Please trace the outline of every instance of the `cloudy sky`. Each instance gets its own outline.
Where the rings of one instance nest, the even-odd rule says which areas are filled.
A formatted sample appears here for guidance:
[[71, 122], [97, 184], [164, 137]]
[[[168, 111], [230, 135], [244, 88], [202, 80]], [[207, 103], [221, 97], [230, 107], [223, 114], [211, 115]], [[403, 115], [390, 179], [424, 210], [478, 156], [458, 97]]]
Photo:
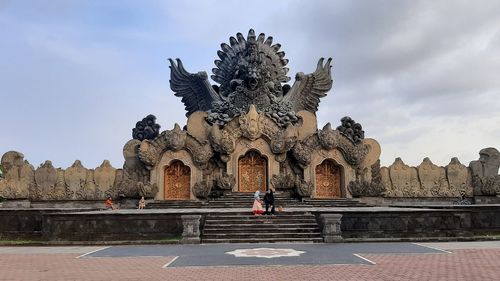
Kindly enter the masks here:
[[20, 151], [34, 167], [49, 159], [57, 167], [68, 167], [78, 158], [87, 168], [95, 168], [106, 158], [117, 168], [123, 165], [122, 147], [131, 137], [131, 131], [137, 121], [151, 113], [155, 115], [163, 130], [173, 128], [174, 123], [186, 124], [184, 108], [179, 98], [174, 97], [169, 87], [169, 71], [167, 58], [181, 58], [189, 72], [210, 71], [220, 45], [238, 32], [247, 33], [250, 28], [274, 37], [274, 42], [280, 42], [289, 62], [291, 78], [298, 72], [312, 73], [319, 57], [333, 57], [334, 88], [321, 102], [318, 113], [319, 127], [330, 121], [335, 128], [346, 114], [363, 125], [366, 137], [377, 139], [382, 148], [382, 165], [390, 165], [396, 157], [401, 157], [405, 163], [416, 166], [428, 155], [435, 164], [445, 165], [456, 155], [463, 164], [477, 159], [479, 150], [491, 146], [500, 148], [500, 1], [309, 1], [106, 1], [26, 0], [18, 1], [0, 0], [0, 155], [10, 150]]

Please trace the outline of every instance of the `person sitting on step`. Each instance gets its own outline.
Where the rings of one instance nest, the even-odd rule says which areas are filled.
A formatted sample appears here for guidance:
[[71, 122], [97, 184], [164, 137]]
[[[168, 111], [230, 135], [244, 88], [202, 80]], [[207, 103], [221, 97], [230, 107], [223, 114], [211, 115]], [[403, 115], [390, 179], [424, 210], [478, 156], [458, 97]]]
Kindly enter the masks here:
[[115, 209], [117, 209], [113, 203], [111, 195], [108, 195], [107, 199], [105, 201], [104, 206], [105, 204], [105, 209], [117, 210]]
[[[264, 201], [266, 208], [265, 214], [268, 215], [275, 215], [275, 206], [274, 197], [272, 189], [268, 189], [264, 197]], [[269, 208], [271, 208], [271, 210], [269, 213]]]
[[145, 201], [145, 200], [144, 196], [142, 196], [138, 203], [138, 209], [144, 209], [146, 204]]
[[257, 190], [254, 195], [254, 203], [252, 209], [253, 214], [256, 215], [262, 215], [264, 212], [262, 206], [262, 202], [260, 199], [260, 192], [261, 191]]

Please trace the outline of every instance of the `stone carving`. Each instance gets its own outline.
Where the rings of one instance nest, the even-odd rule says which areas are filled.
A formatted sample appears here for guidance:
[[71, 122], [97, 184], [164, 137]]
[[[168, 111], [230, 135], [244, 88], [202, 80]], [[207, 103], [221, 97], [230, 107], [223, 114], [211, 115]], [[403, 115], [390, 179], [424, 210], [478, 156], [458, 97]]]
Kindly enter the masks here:
[[14, 151], [9, 151], [2, 156], [1, 163], [3, 170], [3, 178], [0, 178], [0, 196], [9, 199], [28, 198], [29, 194], [29, 191], [35, 188], [34, 177], [34, 168], [27, 161], [23, 161], [24, 155], [21, 153]]
[[340, 142], [339, 138], [340, 136], [337, 131], [332, 130], [331, 125], [332, 124], [328, 123], [323, 127], [323, 129], [318, 131], [318, 134], [319, 142], [324, 149], [329, 150], [333, 149], [338, 146]]
[[402, 192], [397, 191], [392, 188], [391, 178], [390, 177], [389, 168], [385, 167], [381, 167], [380, 170], [380, 175], [381, 183], [383, 187], [383, 195], [386, 197], [400, 197], [402, 196]]
[[354, 144], [351, 141], [345, 137], [340, 137], [338, 147], [339, 150], [342, 154], [344, 158], [350, 165], [357, 166], [362, 162], [367, 154], [368, 154], [369, 150], [368, 146], [361, 142]]
[[36, 169], [35, 174], [35, 180], [37, 187], [41, 194], [41, 199], [48, 199], [47, 197], [54, 188], [56, 184], [57, 180], [57, 171], [52, 165], [51, 161], [47, 160], [43, 165]]
[[453, 157], [450, 162], [446, 167], [446, 173], [450, 189], [452, 191], [456, 194], [453, 195], [459, 195], [463, 197], [473, 197], [473, 192], [472, 187], [471, 178], [469, 174], [469, 171], [465, 165], [461, 164], [457, 157]]
[[469, 174], [469, 170], [459, 162], [457, 158], [452, 158], [449, 164], [445, 167], [439, 167], [433, 164], [429, 158], [425, 158], [421, 164], [416, 168], [405, 165], [399, 157], [389, 168], [381, 167], [378, 175], [372, 168], [372, 173], [373, 177], [370, 186], [375, 185], [379, 185], [385, 197], [456, 197], [464, 199], [472, 196], [471, 178]]
[[474, 187], [474, 194], [479, 195], [495, 195], [500, 194], [500, 176], [498, 173], [500, 165], [500, 152], [494, 148], [491, 147], [483, 149], [479, 152], [480, 156], [479, 160], [472, 161], [469, 165], [472, 173], [472, 183]]
[[223, 172], [216, 176], [215, 183], [216, 188], [223, 190], [232, 190], [236, 182], [235, 178], [233, 175], [229, 175], [225, 172]]
[[67, 198], [72, 199], [76, 199], [76, 194], [83, 188], [84, 188], [87, 175], [87, 169], [83, 167], [80, 161], [76, 160], [71, 167], [67, 168], [64, 176], [66, 187], [66, 192]]
[[145, 184], [141, 182], [137, 182], [137, 189], [139, 196], [142, 196], [146, 198], [151, 198], [155, 197], [155, 196], [158, 191], [158, 186], [155, 184]]
[[421, 191], [416, 195], [427, 197], [450, 197], [454, 195], [450, 191], [444, 167], [439, 167], [433, 164], [427, 156], [423, 161], [417, 168], [420, 181], [421, 185]]
[[81, 189], [76, 192], [76, 198], [80, 200], [90, 200], [95, 199], [96, 191], [96, 186], [94, 180], [94, 171], [93, 169], [89, 169], [87, 170], [86, 171], [86, 177], [85, 184]]
[[48, 195], [48, 199], [59, 200], [63, 200], [67, 199], [66, 194], [65, 174], [65, 170], [58, 168], [57, 171], [57, 177], [56, 184], [53, 191]]
[[316, 112], [320, 100], [331, 88], [332, 84], [330, 68], [331, 58], [324, 64], [324, 58], [320, 59], [315, 72], [307, 75], [299, 72], [296, 76], [296, 81], [292, 87], [281, 84], [287, 82], [291, 79], [286, 75], [289, 69], [285, 67], [289, 61], [284, 58], [285, 53], [278, 50], [282, 47], [278, 44], [272, 45], [273, 38], [260, 34], [257, 38], [254, 31], [250, 30], [246, 40], [240, 32], [235, 37], [230, 37], [230, 45], [222, 43], [222, 50], [217, 52], [220, 59], [215, 61], [217, 67], [213, 69], [212, 79], [221, 85], [211, 87], [206, 71], [193, 74], [186, 71], [180, 59], [175, 62], [170, 59], [171, 76], [170, 85], [176, 96], [182, 97], [182, 101], [185, 105], [188, 116], [197, 111], [208, 111], [207, 121], [211, 124], [223, 125], [228, 123], [235, 117], [247, 112], [251, 104], [255, 105], [257, 111], [263, 112], [281, 127], [296, 123], [301, 119], [294, 113], [303, 110]]
[[294, 188], [295, 188], [295, 178], [293, 175], [286, 173], [280, 173], [282, 174], [273, 175], [271, 178], [271, 184], [275, 190], [288, 190]]
[[206, 183], [208, 182], [204, 181], [202, 181], [194, 184], [193, 188], [193, 192], [196, 197], [202, 199], [207, 199], [211, 191], [211, 186]]
[[255, 140], [261, 136], [262, 119], [257, 112], [255, 106], [251, 103], [248, 113], [239, 117], [240, 128], [242, 131], [242, 135], [247, 138], [251, 140]]
[[96, 168], [94, 172], [94, 179], [96, 186], [96, 197], [99, 198], [104, 199], [109, 192], [110, 189], [114, 186], [116, 174], [116, 169], [112, 167], [108, 160], [104, 160], [100, 167]]
[[300, 167], [304, 169], [306, 167], [310, 164], [311, 158], [313, 153], [319, 145], [317, 136], [315, 135], [314, 135], [300, 142], [296, 142], [296, 143], [292, 149], [292, 154], [297, 161]]
[[303, 168], [309, 165], [311, 158], [313, 152], [322, 148], [327, 150], [338, 149], [342, 154], [345, 160], [350, 164], [354, 166], [358, 166], [369, 152], [369, 146], [361, 142], [355, 144], [337, 131], [331, 130], [331, 125], [327, 124], [318, 133], [311, 136], [302, 141], [297, 141], [292, 149], [292, 154], [294, 157]]
[[203, 145], [202, 145], [192, 137], [188, 137], [186, 140], [186, 150], [190, 152], [193, 162], [199, 167], [205, 170], [208, 166], [209, 161], [214, 155], [214, 153], [211, 146], [207, 143]]
[[296, 182], [296, 188], [297, 192], [300, 197], [309, 197], [313, 194], [312, 193], [314, 186], [312, 183], [312, 182], [301, 180], [303, 179], [297, 179]]
[[295, 145], [296, 141], [296, 137], [292, 136], [293, 137], [288, 137], [283, 134], [276, 134], [271, 140], [270, 145], [271, 151], [275, 154], [284, 154], [288, 151]]
[[220, 152], [227, 155], [233, 152], [235, 148], [235, 141], [231, 134], [230, 134], [228, 130], [222, 130], [217, 126], [212, 126], [212, 129], [209, 136], [210, 140], [212, 146], [215, 151]]
[[133, 139], [137, 139], [137, 140], [141, 141], [145, 139], [153, 139], [157, 137], [159, 133], [160, 128], [160, 124], [156, 124], [156, 117], [153, 115], [149, 115], [136, 123], [136, 127], [132, 129], [132, 135]]
[[185, 145], [187, 135], [186, 131], [182, 130], [181, 130], [180, 126], [176, 123], [175, 122], [174, 129], [169, 131], [165, 131], [164, 139], [165, 139], [167, 143], [165, 148], [170, 149], [174, 151], [177, 151], [183, 148]]
[[395, 162], [389, 167], [389, 172], [391, 181], [394, 190], [395, 188], [402, 196], [407, 197], [416, 197], [420, 189], [420, 184], [418, 178], [417, 169], [404, 164], [401, 158], [396, 158]]
[[198, 111], [190, 115], [187, 121], [187, 133], [191, 136], [195, 138], [198, 142], [203, 143], [205, 143], [209, 140], [207, 139], [209, 126], [205, 120], [205, 119], [208, 115], [208, 113], [206, 112]]
[[337, 127], [338, 132], [339, 131], [349, 139], [355, 143], [359, 143], [363, 138], [364, 140], [364, 132], [362, 128], [361, 124], [357, 123], [349, 117], [347, 116], [341, 119], [341, 125]]
[[385, 189], [382, 178], [380, 164], [380, 160], [377, 160], [371, 167], [371, 181], [367, 180], [362, 177], [355, 180], [349, 183], [348, 188], [351, 193], [353, 197], [368, 196], [379, 196], [383, 195]]
[[[149, 170], [158, 162], [162, 151], [162, 148], [158, 146], [156, 142], [148, 140], [145, 140], [139, 143], [131, 143], [131, 140], [126, 144], [130, 143], [130, 147], [124, 147], [124, 153], [126, 148], [130, 152], [134, 149], [138, 149], [137, 156], [137, 161], [141, 160], [145, 164], [145, 168]], [[164, 137], [164, 133], [159, 137]]]

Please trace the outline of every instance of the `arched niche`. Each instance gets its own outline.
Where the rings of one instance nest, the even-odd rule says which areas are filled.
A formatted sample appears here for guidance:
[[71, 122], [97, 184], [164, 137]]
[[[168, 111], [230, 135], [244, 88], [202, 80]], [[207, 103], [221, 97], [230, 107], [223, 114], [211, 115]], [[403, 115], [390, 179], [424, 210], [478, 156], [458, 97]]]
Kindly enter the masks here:
[[317, 184], [316, 181], [316, 167], [321, 164], [326, 160], [332, 161], [336, 165], [340, 168], [340, 189], [341, 197], [347, 198], [351, 198], [352, 196], [347, 188], [347, 184], [351, 181], [355, 180], [355, 172], [353, 168], [347, 163], [343, 157], [342, 153], [336, 149], [328, 150], [321, 149], [314, 152], [311, 158], [310, 165], [304, 169], [304, 180], [307, 181], [312, 182], [314, 189], [312, 192], [312, 196], [315, 197]]
[[158, 186], [158, 192], [155, 197], [156, 200], [165, 200], [165, 169], [175, 161], [181, 161], [183, 165], [189, 167], [190, 171], [189, 183], [190, 187], [190, 199], [195, 200], [196, 198], [193, 193], [193, 188], [195, 183], [201, 181], [203, 177], [202, 171], [193, 163], [190, 153], [184, 150], [178, 151], [165, 151], [162, 156], [160, 160], [157, 164], [151, 171], [151, 175], [150, 182]]
[[315, 189], [314, 198], [338, 198], [342, 197], [341, 187], [341, 183], [342, 167], [336, 163], [331, 159], [324, 159], [323, 162], [315, 167]]
[[235, 149], [231, 155], [230, 159], [227, 163], [227, 175], [233, 175], [236, 181], [233, 191], [237, 191], [240, 190], [238, 181], [239, 169], [239, 159], [245, 156], [250, 150], [256, 151], [263, 157], [265, 157], [267, 161], [267, 173], [266, 186], [269, 187], [270, 185], [270, 178], [274, 175], [279, 173], [279, 162], [275, 160], [275, 156], [272, 152], [268, 143], [262, 138], [252, 141], [247, 139], [241, 138], [235, 142]]
[[254, 192], [258, 190], [264, 193], [267, 189], [268, 176], [267, 171], [268, 162], [267, 157], [262, 155], [256, 150], [249, 150], [245, 155], [241, 156], [238, 160], [238, 184], [239, 192]]
[[170, 164], [165, 167], [164, 176], [164, 200], [189, 200], [191, 191], [190, 184], [191, 171], [190, 167], [186, 165], [180, 160], [174, 159]]

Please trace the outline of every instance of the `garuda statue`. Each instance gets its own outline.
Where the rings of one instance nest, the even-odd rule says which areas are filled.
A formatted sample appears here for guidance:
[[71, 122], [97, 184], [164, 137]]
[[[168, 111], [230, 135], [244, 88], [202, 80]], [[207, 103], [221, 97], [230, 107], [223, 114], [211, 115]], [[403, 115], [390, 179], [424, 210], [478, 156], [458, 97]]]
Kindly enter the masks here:
[[325, 63], [323, 57], [319, 61], [316, 69], [312, 74], [297, 73], [295, 82], [291, 88], [287, 83], [291, 79], [287, 75], [288, 70], [286, 66], [288, 62], [283, 51], [279, 51], [281, 44], [272, 44], [273, 38], [267, 37], [262, 33], [257, 37], [251, 28], [246, 39], [240, 32], [235, 37], [230, 37], [230, 44], [223, 43], [217, 53], [220, 59], [215, 61], [216, 68], [212, 68], [213, 74], [211, 78], [220, 85], [211, 85], [206, 72], [190, 73], [185, 69], [180, 59], [173, 60], [169, 58], [171, 71], [170, 85], [176, 96], [181, 97], [187, 111], [186, 116], [190, 116], [194, 111], [208, 111], [206, 122], [223, 125], [235, 117], [247, 112], [250, 105], [254, 104], [258, 112], [263, 112], [280, 126], [285, 127], [289, 124], [296, 124], [300, 118], [295, 114], [299, 111], [304, 110], [315, 113], [321, 98], [332, 88], [331, 69], [331, 57]]

